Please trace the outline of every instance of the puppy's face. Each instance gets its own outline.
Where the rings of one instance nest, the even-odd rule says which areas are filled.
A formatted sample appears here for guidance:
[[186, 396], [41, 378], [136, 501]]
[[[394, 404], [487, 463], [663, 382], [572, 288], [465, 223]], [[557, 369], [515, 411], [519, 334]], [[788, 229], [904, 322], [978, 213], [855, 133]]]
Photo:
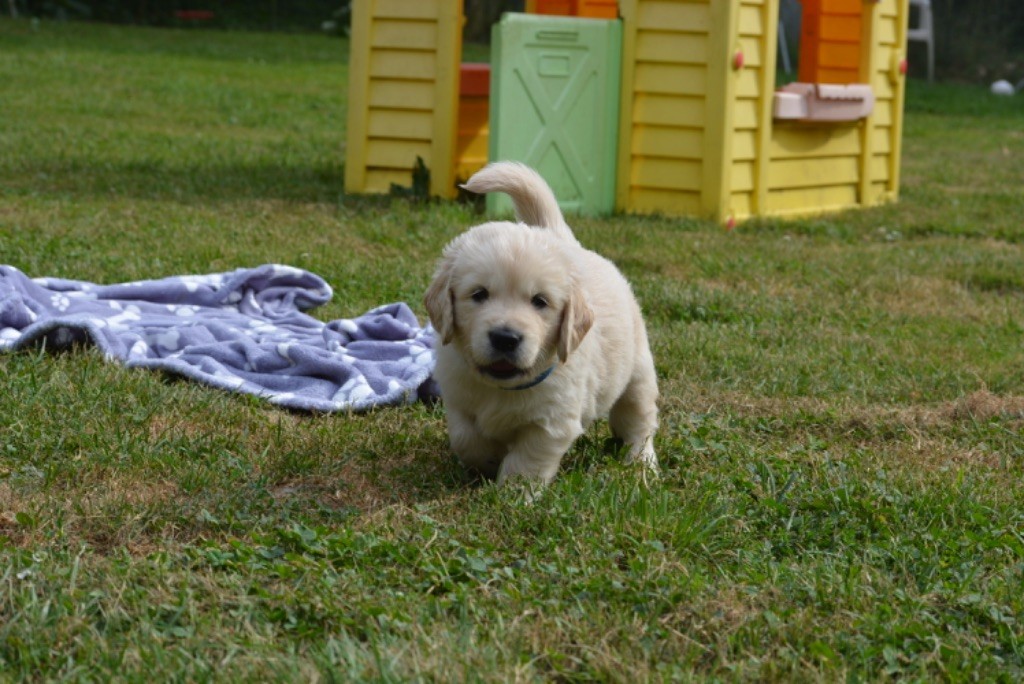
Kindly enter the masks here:
[[554, 363], [556, 356], [564, 360], [577, 345], [591, 325], [592, 315], [572, 277], [572, 266], [562, 243], [544, 231], [509, 223], [490, 223], [473, 229], [456, 239], [446, 250], [425, 301], [431, 319], [443, 342], [454, 344], [464, 359], [476, 372], [497, 386], [512, 387], [535, 378]]

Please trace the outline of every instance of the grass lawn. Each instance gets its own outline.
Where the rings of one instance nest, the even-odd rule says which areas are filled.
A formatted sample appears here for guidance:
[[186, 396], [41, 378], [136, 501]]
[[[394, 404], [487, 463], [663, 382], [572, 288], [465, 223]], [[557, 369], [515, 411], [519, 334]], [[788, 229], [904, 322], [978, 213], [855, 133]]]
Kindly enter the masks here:
[[[996, 100], [981, 88], [913, 83], [908, 92], [901, 202], [880, 208], [796, 221], [755, 220], [731, 232], [699, 219], [623, 216], [573, 221], [580, 239], [616, 261], [631, 279], [647, 314], [663, 397], [658, 447], [664, 477], [647, 487], [618, 462], [599, 425], [574, 446], [556, 483], [532, 507], [466, 478], [447, 450], [442, 406], [419, 405], [354, 415], [302, 415], [151, 372], [121, 370], [90, 349], [0, 355], [0, 679], [373, 681], [700, 680], [972, 679], [1018, 681], [1024, 676], [1024, 95]], [[324, 320], [357, 315], [374, 306], [404, 299], [424, 316], [420, 300], [441, 247], [480, 218], [466, 205], [343, 198], [347, 43], [320, 36], [235, 34], [1, 21], [0, 41], [0, 260], [30, 274], [112, 282], [279, 262], [309, 269], [331, 282], [336, 299], [315, 313]]]

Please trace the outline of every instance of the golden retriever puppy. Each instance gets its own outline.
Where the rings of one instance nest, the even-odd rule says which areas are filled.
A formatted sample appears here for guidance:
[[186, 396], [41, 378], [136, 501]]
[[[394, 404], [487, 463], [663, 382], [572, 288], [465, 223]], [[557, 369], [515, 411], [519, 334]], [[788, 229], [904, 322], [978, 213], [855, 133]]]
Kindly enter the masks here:
[[446, 410], [451, 448], [466, 466], [502, 483], [519, 477], [534, 483], [550, 483], [571, 443], [596, 419], [608, 417], [612, 432], [629, 446], [629, 458], [654, 469], [658, 467], [652, 439], [657, 426], [657, 387], [655, 370], [640, 309], [626, 280], [611, 262], [581, 246], [566, 223], [552, 191], [539, 174], [523, 164], [498, 161], [478, 172], [463, 186], [474, 193], [505, 192], [512, 198], [519, 223], [492, 222], [474, 227], [453, 240], [444, 251], [424, 301], [438, 338], [435, 376]]

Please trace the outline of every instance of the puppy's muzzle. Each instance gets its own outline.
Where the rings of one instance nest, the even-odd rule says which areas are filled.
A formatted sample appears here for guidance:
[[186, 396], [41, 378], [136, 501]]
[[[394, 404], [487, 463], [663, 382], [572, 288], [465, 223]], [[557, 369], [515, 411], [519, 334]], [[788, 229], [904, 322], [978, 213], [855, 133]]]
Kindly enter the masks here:
[[524, 337], [522, 333], [506, 326], [501, 326], [488, 331], [488, 340], [491, 347], [491, 363], [480, 367], [481, 372], [497, 380], [508, 380], [522, 376], [523, 370], [518, 366], [519, 360], [519, 353]]
[[516, 331], [506, 327], [502, 327], [489, 331], [488, 335], [490, 343], [493, 349], [504, 354], [512, 354], [518, 349], [523, 338], [522, 334]]

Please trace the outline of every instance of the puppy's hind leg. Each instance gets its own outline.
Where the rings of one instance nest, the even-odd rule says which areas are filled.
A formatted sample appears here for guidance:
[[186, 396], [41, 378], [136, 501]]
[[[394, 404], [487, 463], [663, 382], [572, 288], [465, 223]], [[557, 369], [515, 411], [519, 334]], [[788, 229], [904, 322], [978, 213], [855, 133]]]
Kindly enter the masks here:
[[652, 440], [657, 427], [657, 403], [658, 393], [654, 368], [652, 363], [645, 365], [640, 369], [612, 408], [609, 415], [609, 423], [614, 435], [624, 441], [629, 449], [628, 459], [632, 462], [640, 462], [650, 469], [657, 471], [658, 464]]

